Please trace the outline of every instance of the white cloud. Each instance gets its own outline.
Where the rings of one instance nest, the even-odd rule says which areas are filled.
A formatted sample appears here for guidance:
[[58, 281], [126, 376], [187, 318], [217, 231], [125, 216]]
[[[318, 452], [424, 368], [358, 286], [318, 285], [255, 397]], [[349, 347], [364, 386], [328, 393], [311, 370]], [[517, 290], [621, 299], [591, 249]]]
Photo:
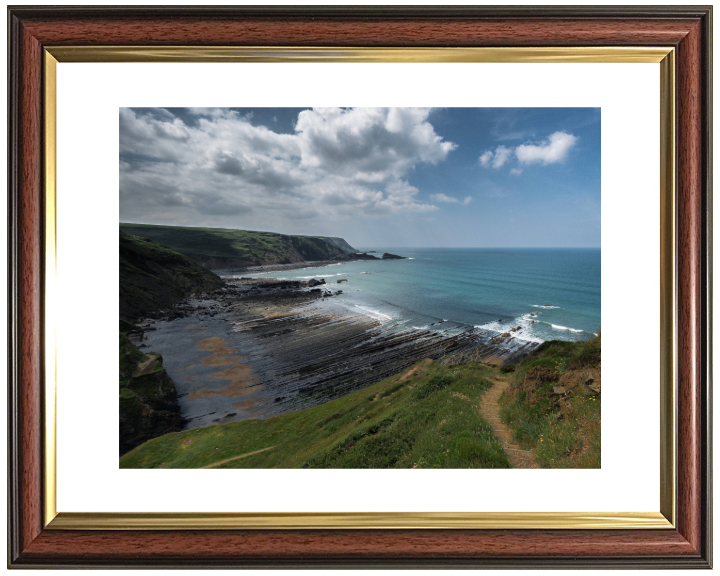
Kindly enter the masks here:
[[[549, 136], [547, 140], [533, 144], [525, 144], [515, 147], [514, 153], [521, 165], [527, 165], [540, 162], [544, 165], [565, 161], [570, 150], [576, 143], [577, 137], [566, 132], [558, 131]], [[487, 150], [479, 157], [480, 164], [484, 167], [500, 168], [508, 162], [512, 156], [513, 149], [502, 145], [497, 147], [495, 151]], [[523, 173], [521, 168], [515, 167], [510, 170], [510, 174], [517, 175]]]
[[524, 144], [517, 147], [515, 151], [518, 159], [522, 164], [530, 164], [541, 161], [543, 165], [565, 161], [569, 151], [576, 143], [577, 137], [566, 132], [558, 131], [549, 136], [547, 140], [537, 144]]
[[501, 168], [510, 157], [512, 153], [511, 149], [504, 146], [500, 146], [496, 148], [495, 154], [492, 165], [493, 165], [493, 168]]
[[496, 148], [494, 152], [487, 150], [478, 158], [482, 166], [486, 167], [490, 166], [497, 169], [503, 166], [510, 158], [513, 150], [502, 145]]
[[[418, 189], [408, 183], [407, 177], [417, 164], [443, 162], [456, 145], [438, 135], [428, 120], [430, 109], [332, 108], [305, 110], [298, 115], [294, 134], [280, 134], [264, 126], [252, 126], [248, 116], [226, 109], [190, 109], [195, 122], [188, 126], [177, 115], [153, 114], [126, 108], [120, 110], [120, 185], [122, 218], [180, 222], [194, 220], [203, 215], [229, 216], [254, 212], [253, 218], [264, 218], [277, 227], [277, 218], [352, 218], [363, 214], [374, 215], [402, 212], [413, 213], [435, 211], [437, 207], [417, 200]], [[257, 220], [256, 226], [269, 225]]]
[[485, 167], [489, 166], [491, 161], [493, 157], [493, 152], [489, 150], [483, 153], [479, 158], [481, 165]]
[[452, 197], [446, 195], [442, 193], [437, 193], [430, 196], [431, 200], [436, 202], [451, 203], [455, 203], [464, 205], [468, 205], [472, 200], [472, 196], [467, 196], [462, 200]]

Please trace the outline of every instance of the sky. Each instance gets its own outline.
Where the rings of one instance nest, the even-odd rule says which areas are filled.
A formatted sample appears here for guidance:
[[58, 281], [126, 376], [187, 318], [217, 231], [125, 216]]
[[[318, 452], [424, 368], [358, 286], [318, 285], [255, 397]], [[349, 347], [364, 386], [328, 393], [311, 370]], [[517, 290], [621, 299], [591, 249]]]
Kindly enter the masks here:
[[120, 143], [120, 222], [227, 228], [342, 237], [355, 247], [600, 247], [600, 108], [121, 108], [119, 113]]

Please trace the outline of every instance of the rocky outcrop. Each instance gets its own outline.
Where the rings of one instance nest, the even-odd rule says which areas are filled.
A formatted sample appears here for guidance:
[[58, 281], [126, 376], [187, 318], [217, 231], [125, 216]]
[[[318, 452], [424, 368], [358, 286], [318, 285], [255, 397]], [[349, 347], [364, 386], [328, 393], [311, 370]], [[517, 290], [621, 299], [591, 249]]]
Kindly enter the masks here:
[[162, 356], [154, 353], [144, 354], [131, 343], [125, 334], [120, 332], [120, 411], [119, 415], [120, 437], [119, 450], [121, 455], [150, 439], [167, 433], [181, 430], [184, 423], [177, 400], [177, 393], [173, 382], [162, 365]]
[[382, 260], [401, 259], [408, 259], [405, 257], [389, 253], [384, 253], [382, 257]]
[[560, 375], [555, 368], [546, 366], [533, 366], [526, 374], [521, 386], [521, 389], [530, 394], [534, 393], [542, 384], [550, 382], [558, 382]]
[[601, 372], [600, 368], [591, 368], [587, 369], [571, 370], [562, 375], [558, 383], [561, 388], [563, 393], [575, 392], [582, 395], [599, 395], [601, 392]]
[[[543, 363], [529, 367], [523, 378], [517, 379], [512, 389], [516, 392], [525, 392], [528, 405], [533, 406], [543, 398], [552, 398], [554, 403], [562, 407], [567, 407], [567, 401], [574, 396], [585, 396], [599, 397], [601, 393], [601, 339], [600, 335], [588, 341], [572, 343], [561, 341], [549, 341], [544, 343], [531, 354], [530, 361], [543, 361]], [[553, 362], [546, 362], [551, 358]]]
[[378, 260], [379, 258], [370, 254], [366, 253], [352, 253], [347, 255], [348, 259], [353, 260]]

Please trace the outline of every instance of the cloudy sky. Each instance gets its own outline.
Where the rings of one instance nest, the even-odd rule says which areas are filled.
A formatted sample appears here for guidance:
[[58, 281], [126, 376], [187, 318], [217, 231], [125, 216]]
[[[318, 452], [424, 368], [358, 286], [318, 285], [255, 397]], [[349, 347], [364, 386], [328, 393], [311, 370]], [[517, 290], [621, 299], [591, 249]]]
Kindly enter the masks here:
[[121, 108], [120, 113], [120, 222], [125, 222], [263, 230], [296, 234], [340, 236], [356, 247], [600, 246], [600, 108], [502, 108], [388, 109], [362, 108], [302, 109], [280, 108]]

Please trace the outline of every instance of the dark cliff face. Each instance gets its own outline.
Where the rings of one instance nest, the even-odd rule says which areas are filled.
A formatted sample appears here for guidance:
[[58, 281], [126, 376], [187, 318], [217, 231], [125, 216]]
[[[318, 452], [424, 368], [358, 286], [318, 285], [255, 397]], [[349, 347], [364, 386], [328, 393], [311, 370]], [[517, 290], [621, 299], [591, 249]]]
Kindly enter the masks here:
[[295, 251], [306, 261], [312, 261], [329, 260], [335, 258], [344, 256], [345, 254], [341, 249], [323, 239], [319, 238], [293, 236], [289, 236], [288, 239]]
[[120, 232], [120, 317], [124, 319], [134, 319], [154, 311], [171, 306], [182, 300], [191, 294], [211, 291], [223, 286], [222, 280], [212, 272], [179, 253], [147, 239]]
[[181, 416], [174, 384], [162, 365], [162, 356], [152, 353], [144, 354], [135, 347], [124, 334], [120, 332], [120, 380], [119, 411], [120, 443], [119, 448], [121, 456], [137, 446], [152, 438], [181, 430], [184, 422]]

